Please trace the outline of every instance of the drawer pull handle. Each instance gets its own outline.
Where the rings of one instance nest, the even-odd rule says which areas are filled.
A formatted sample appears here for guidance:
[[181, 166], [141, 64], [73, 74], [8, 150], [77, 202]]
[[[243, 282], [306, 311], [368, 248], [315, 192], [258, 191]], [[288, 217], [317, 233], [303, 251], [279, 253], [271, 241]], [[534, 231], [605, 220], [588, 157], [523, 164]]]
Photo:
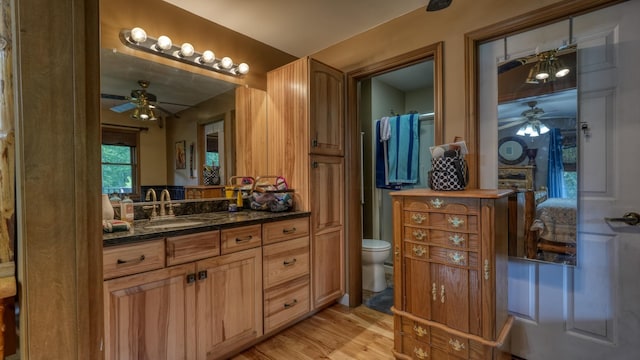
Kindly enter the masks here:
[[457, 217], [450, 217], [449, 216], [448, 221], [454, 228], [457, 228], [464, 224], [464, 220]]
[[435, 282], [433, 282], [432, 285], [432, 295], [433, 301], [436, 301], [437, 297], [437, 287]]
[[417, 213], [412, 215], [412, 219], [414, 223], [421, 224], [425, 219], [426, 221], [426, 216]]
[[242, 238], [236, 238], [235, 241], [237, 243], [241, 243], [250, 242], [248, 241], [252, 240], [252, 235], [247, 236]]
[[414, 254], [417, 256], [421, 257], [426, 253], [426, 249], [421, 246], [414, 246], [413, 249]]
[[117, 259], [117, 264], [121, 264], [134, 263], [140, 263], [144, 261], [145, 259], [145, 255], [141, 255], [139, 258], [131, 260], [127, 260]]
[[489, 280], [490, 272], [490, 266], [489, 261], [490, 260], [486, 259], [484, 261], [484, 278], [485, 280]]
[[464, 254], [461, 254], [457, 252], [453, 252], [455, 253], [449, 253], [449, 257], [453, 263], [460, 265], [464, 264], [465, 257]]
[[413, 232], [413, 236], [418, 240], [422, 240], [427, 235], [426, 232], [425, 232], [421, 230], [417, 230]]
[[441, 285], [441, 303], [445, 303], [445, 286], [443, 285]]
[[395, 248], [395, 252], [394, 252], [397, 258], [398, 256], [399, 258], [400, 253], [400, 249], [399, 246], [396, 246]]
[[423, 350], [422, 348], [418, 348], [414, 347], [414, 351], [413, 351], [417, 358], [418, 357], [420, 359], [424, 359], [428, 357], [428, 353]]
[[453, 348], [453, 350], [457, 351], [461, 351], [465, 349], [465, 347], [464, 343], [459, 342], [456, 338], [456, 340], [450, 338], [449, 343]]
[[449, 239], [454, 245], [459, 246], [465, 241], [464, 236], [460, 236], [459, 234], [454, 234], [456, 235], [449, 236]]
[[289, 303], [285, 303], [284, 306], [285, 309], [288, 309], [296, 305], [297, 305], [298, 302], [297, 299], [294, 299], [293, 301]]
[[289, 229], [284, 229], [282, 230], [283, 234], [291, 234], [296, 232], [298, 230], [294, 227]]
[[444, 203], [445, 202], [438, 198], [437, 198], [430, 200], [431, 205], [435, 208], [441, 208]]
[[283, 264], [285, 267], [294, 265], [296, 263], [297, 259], [295, 258], [291, 259], [293, 260], [287, 261], [288, 260], [283, 261]]
[[422, 337], [426, 335], [427, 334], [427, 330], [418, 325], [414, 325], [413, 329], [415, 332], [417, 336]]

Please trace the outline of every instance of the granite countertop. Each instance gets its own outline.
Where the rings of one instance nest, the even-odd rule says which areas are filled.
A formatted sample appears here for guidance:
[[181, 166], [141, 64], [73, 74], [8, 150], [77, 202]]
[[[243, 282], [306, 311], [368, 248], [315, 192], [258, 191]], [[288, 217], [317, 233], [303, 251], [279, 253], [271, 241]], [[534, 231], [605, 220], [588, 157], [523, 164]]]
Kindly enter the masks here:
[[103, 234], [103, 246], [105, 247], [125, 244], [166, 237], [176, 236], [208, 231], [263, 223], [282, 220], [309, 216], [310, 212], [301, 211], [273, 212], [246, 210], [235, 212], [222, 211], [178, 216], [172, 218], [160, 220], [152, 220], [146, 219], [134, 221], [133, 228], [129, 231], [122, 231]]

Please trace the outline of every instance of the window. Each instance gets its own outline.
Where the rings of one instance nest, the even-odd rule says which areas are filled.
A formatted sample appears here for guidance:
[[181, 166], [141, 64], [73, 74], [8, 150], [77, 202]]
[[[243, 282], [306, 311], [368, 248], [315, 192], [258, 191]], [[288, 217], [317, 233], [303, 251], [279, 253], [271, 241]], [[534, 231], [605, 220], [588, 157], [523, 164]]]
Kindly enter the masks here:
[[102, 133], [101, 161], [102, 165], [102, 192], [106, 194], [138, 194], [138, 145], [139, 139], [137, 131], [130, 131], [107, 128], [103, 128]]

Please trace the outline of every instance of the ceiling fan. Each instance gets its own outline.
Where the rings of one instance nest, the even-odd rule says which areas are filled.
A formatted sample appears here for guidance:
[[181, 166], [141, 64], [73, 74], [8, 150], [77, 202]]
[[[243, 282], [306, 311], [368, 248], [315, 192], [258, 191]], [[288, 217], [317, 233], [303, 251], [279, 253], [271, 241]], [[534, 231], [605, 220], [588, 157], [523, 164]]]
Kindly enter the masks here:
[[549, 131], [548, 127], [539, 120], [545, 115], [545, 111], [541, 108], [537, 107], [538, 101], [529, 101], [524, 104], [530, 108], [522, 112], [520, 117], [504, 119], [498, 121], [502, 123], [507, 122], [507, 123], [498, 127], [498, 131], [516, 126], [521, 125], [523, 126], [518, 130], [517, 135], [524, 136], [537, 136], [541, 134], [544, 134]]
[[[127, 111], [134, 110], [131, 116], [143, 120], [156, 120], [155, 116], [154, 109], [158, 109], [166, 114], [179, 119], [178, 115], [160, 106], [155, 95], [147, 91], [150, 84], [150, 82], [146, 80], [138, 80], [138, 84], [141, 88], [131, 90], [130, 96], [127, 96], [101, 93], [101, 98], [107, 99], [127, 101], [127, 102], [112, 107], [109, 109], [119, 114]], [[190, 105], [162, 102], [162, 104], [190, 107]]]

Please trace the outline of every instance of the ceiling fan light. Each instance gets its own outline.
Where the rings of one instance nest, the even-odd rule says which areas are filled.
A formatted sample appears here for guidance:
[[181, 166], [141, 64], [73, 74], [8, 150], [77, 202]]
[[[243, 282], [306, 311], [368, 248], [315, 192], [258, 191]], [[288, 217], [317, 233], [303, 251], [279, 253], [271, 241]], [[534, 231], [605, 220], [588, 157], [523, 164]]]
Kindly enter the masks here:
[[527, 125], [524, 132], [525, 132], [526, 135], [530, 135], [534, 130], [532, 125], [531, 124], [527, 124]]
[[146, 41], [147, 37], [145, 30], [139, 27], [135, 27], [131, 30], [130, 35], [130, 40], [138, 44]]
[[157, 39], [156, 45], [155, 46], [157, 50], [161, 51], [165, 51], [171, 49], [172, 45], [173, 45], [171, 40], [168, 36], [162, 35]]
[[540, 126], [540, 134], [544, 134], [550, 131], [550, 130], [546, 125], [542, 124]]
[[538, 131], [534, 130], [528, 135], [531, 137], [535, 137], [539, 136], [539, 135]]
[[213, 51], [209, 50], [205, 50], [202, 54], [198, 59], [198, 61], [202, 64], [208, 64], [213, 63], [213, 62], [215, 59], [215, 55]]
[[570, 73], [570, 69], [568, 67], [564, 67], [557, 70], [557, 72], [555, 74], [556, 77], [563, 77], [569, 74]]
[[517, 131], [516, 135], [520, 136], [524, 136], [526, 135], [525, 131], [525, 127], [524, 126], [522, 127]]

